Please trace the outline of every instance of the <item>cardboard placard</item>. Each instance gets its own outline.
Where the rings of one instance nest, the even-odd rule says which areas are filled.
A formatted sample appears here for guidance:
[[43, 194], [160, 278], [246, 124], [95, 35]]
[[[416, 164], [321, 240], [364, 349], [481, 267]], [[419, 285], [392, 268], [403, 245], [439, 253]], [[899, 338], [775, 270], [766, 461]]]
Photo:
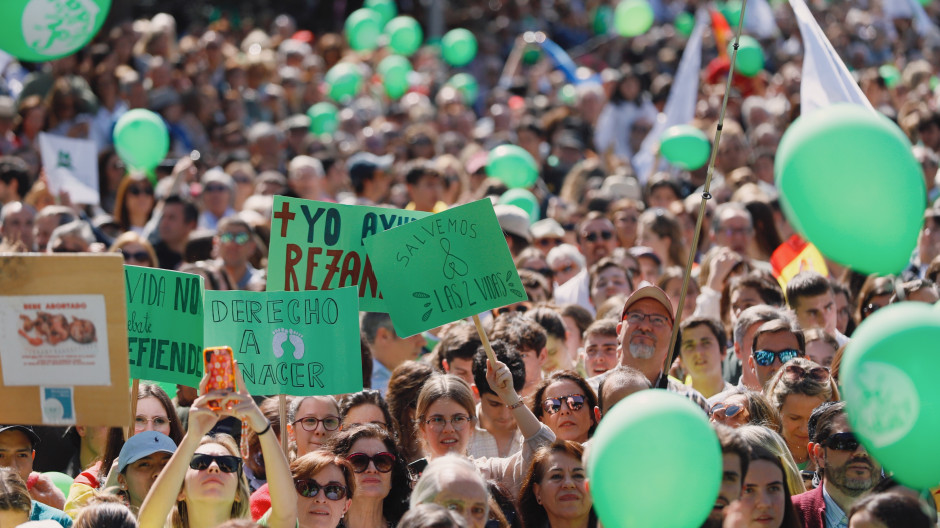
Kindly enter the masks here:
[[430, 215], [425, 212], [353, 205], [345, 205], [279, 196], [275, 196], [268, 263], [267, 291], [295, 291], [328, 290], [351, 286], [357, 287], [361, 311], [388, 312], [379, 283], [373, 271], [375, 263], [364, 245], [364, 240], [371, 236]]
[[391, 308], [389, 312], [398, 336], [408, 336], [495, 308], [527, 299], [491, 202], [484, 199], [436, 214], [366, 239], [365, 243], [369, 253], [386, 256], [372, 263], [382, 285], [385, 298]]
[[203, 365], [202, 359], [204, 315], [204, 279], [198, 275], [145, 267], [125, 266], [129, 368], [132, 378], [198, 387], [202, 375]]
[[[0, 402], [0, 422], [33, 425], [72, 423], [93, 426], [124, 426], [131, 420], [127, 391], [129, 379], [127, 353], [127, 323], [123, 273], [123, 260], [119, 254], [45, 255], [0, 255], [0, 305], [7, 307], [0, 316], [0, 327], [20, 325], [0, 341]], [[11, 384], [5, 381], [18, 372], [24, 377]], [[38, 372], [29, 368], [34, 361], [44, 369]], [[26, 319], [31, 320], [31, 328], [27, 329]], [[97, 347], [94, 354], [88, 346]]]
[[55, 195], [62, 191], [67, 191], [72, 202], [77, 203], [98, 205], [100, 200], [97, 155], [97, 146], [93, 140], [77, 139], [40, 132], [38, 141], [43, 165], [51, 193]]
[[239, 365], [249, 392], [257, 396], [282, 394], [302, 396], [344, 394], [362, 390], [362, 371], [358, 316], [358, 296], [355, 288], [349, 287], [327, 291], [305, 292], [206, 291], [205, 346], [230, 346]]

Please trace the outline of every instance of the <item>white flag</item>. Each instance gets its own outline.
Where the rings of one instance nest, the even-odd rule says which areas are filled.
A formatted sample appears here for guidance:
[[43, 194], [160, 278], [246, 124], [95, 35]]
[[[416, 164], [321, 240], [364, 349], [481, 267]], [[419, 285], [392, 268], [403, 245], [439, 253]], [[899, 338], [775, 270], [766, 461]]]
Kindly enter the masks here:
[[746, 6], [744, 26], [748, 33], [760, 39], [765, 39], [775, 37], [779, 32], [775, 19], [773, 11], [767, 0], [749, 0]]
[[821, 29], [803, 0], [788, 0], [794, 12], [803, 39], [804, 55], [800, 96], [802, 115], [806, 115], [818, 109], [823, 108], [835, 103], [845, 102], [861, 105], [875, 111]]
[[39, 134], [39, 142], [42, 161], [51, 193], [57, 196], [62, 190], [67, 191], [73, 203], [98, 205], [100, 200], [98, 180], [97, 149], [94, 140], [77, 139], [43, 133]]
[[639, 182], [645, 185], [653, 170], [662, 133], [671, 126], [691, 123], [694, 118], [699, 89], [699, 77], [701, 69], [701, 55], [704, 30], [708, 23], [710, 17], [701, 9], [696, 16], [696, 23], [683, 53], [663, 111], [658, 115], [653, 127], [643, 141], [632, 161]]

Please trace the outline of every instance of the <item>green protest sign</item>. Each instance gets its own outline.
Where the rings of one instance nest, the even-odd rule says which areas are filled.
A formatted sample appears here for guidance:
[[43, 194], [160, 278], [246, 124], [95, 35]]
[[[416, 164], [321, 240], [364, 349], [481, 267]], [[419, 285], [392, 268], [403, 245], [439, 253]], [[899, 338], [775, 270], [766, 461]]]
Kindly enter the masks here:
[[365, 311], [387, 312], [386, 304], [382, 299], [380, 285], [373, 270], [375, 260], [370, 258], [362, 241], [375, 234], [426, 217], [430, 213], [375, 207], [336, 204], [279, 196], [275, 195], [268, 264], [267, 291], [329, 290], [356, 285], [361, 309]]
[[439, 213], [366, 239], [365, 243], [370, 254], [387, 256], [372, 263], [383, 287], [383, 291], [396, 332], [401, 336], [408, 336], [491, 309], [527, 299], [491, 203], [487, 198]]
[[124, 266], [126, 288], [128, 344], [130, 377], [196, 387], [202, 378], [203, 317], [204, 279], [198, 275], [145, 267]]
[[348, 287], [329, 291], [305, 292], [206, 291], [205, 346], [230, 346], [241, 369], [249, 392], [254, 395], [270, 395], [283, 394], [301, 396], [343, 394], [363, 390], [357, 293], [355, 288]]

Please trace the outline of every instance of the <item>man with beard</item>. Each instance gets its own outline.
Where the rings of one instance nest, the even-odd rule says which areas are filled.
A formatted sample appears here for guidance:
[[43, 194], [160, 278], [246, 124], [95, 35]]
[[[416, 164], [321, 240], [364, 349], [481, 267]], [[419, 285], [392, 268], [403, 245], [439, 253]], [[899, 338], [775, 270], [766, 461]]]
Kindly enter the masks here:
[[848, 523], [847, 514], [857, 500], [867, 493], [880, 481], [882, 473], [879, 463], [869, 455], [853, 434], [849, 426], [844, 402], [820, 405], [810, 416], [810, 442], [807, 447], [810, 455], [816, 462], [818, 469], [817, 473], [822, 482], [817, 488], [792, 497], [793, 504], [802, 520], [804, 528], [829, 528], [846, 527]]

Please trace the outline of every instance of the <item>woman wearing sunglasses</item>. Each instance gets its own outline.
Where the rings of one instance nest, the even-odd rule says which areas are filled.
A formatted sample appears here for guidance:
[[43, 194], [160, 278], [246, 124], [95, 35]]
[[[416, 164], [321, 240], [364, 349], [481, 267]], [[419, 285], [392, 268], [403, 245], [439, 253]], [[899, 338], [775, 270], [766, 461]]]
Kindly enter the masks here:
[[[200, 384], [200, 396], [194, 401], [189, 414], [189, 428], [172, 457], [151, 488], [141, 507], [138, 520], [141, 528], [214, 528], [228, 519], [249, 517], [249, 490], [238, 448], [233, 439], [225, 434], [205, 436], [222, 417], [231, 416], [245, 421], [250, 428], [258, 434], [265, 463], [267, 481], [271, 490], [272, 502], [267, 526], [274, 528], [292, 528], [296, 524], [297, 506], [288, 464], [267, 419], [246, 390], [240, 369], [235, 367], [237, 392], [225, 391], [206, 392], [207, 377]], [[218, 401], [219, 408], [215, 410], [209, 405], [209, 401]]]
[[519, 501], [519, 511], [525, 526], [557, 528], [593, 528], [597, 526], [597, 517], [592, 507], [593, 503], [587, 488], [587, 479], [586, 470], [582, 461], [583, 449], [579, 443], [568, 441], [560, 441], [540, 449], [535, 455], [523, 483]]
[[122, 232], [131, 231], [142, 234], [147, 223], [151, 218], [155, 205], [154, 189], [147, 177], [142, 174], [131, 174], [122, 179], [116, 192], [114, 211], [114, 218]]
[[383, 426], [367, 423], [342, 430], [334, 437], [330, 447], [332, 453], [348, 460], [354, 471], [356, 494], [346, 515], [345, 528], [389, 528], [396, 525], [408, 508], [411, 483], [406, 465], [394, 441]]
[[[298, 528], [337, 528], [350, 507], [356, 486], [353, 469], [349, 462], [344, 458], [325, 451], [314, 451], [296, 459], [289, 465], [296, 493], [297, 523]], [[273, 526], [268, 519], [274, 514], [270, 510], [258, 523], [264, 526]]]
[[779, 433], [781, 429], [781, 423], [779, 412], [762, 393], [741, 387], [734, 388], [716, 396], [717, 402], [713, 404], [709, 411], [711, 423], [719, 423], [730, 427], [737, 428], [748, 424], [764, 426], [773, 431]]
[[825, 401], [839, 401], [839, 392], [827, 369], [805, 358], [795, 358], [784, 365], [769, 382], [766, 391], [769, 399], [779, 412], [782, 420], [782, 434], [800, 470], [812, 469], [807, 447], [809, 441], [808, 426], [809, 417], [814, 409]]
[[594, 412], [597, 401], [595, 393], [584, 379], [574, 371], [557, 371], [539, 383], [533, 395], [531, 410], [535, 417], [549, 427], [559, 440], [568, 440], [582, 443], [587, 441], [593, 433], [597, 424]]

